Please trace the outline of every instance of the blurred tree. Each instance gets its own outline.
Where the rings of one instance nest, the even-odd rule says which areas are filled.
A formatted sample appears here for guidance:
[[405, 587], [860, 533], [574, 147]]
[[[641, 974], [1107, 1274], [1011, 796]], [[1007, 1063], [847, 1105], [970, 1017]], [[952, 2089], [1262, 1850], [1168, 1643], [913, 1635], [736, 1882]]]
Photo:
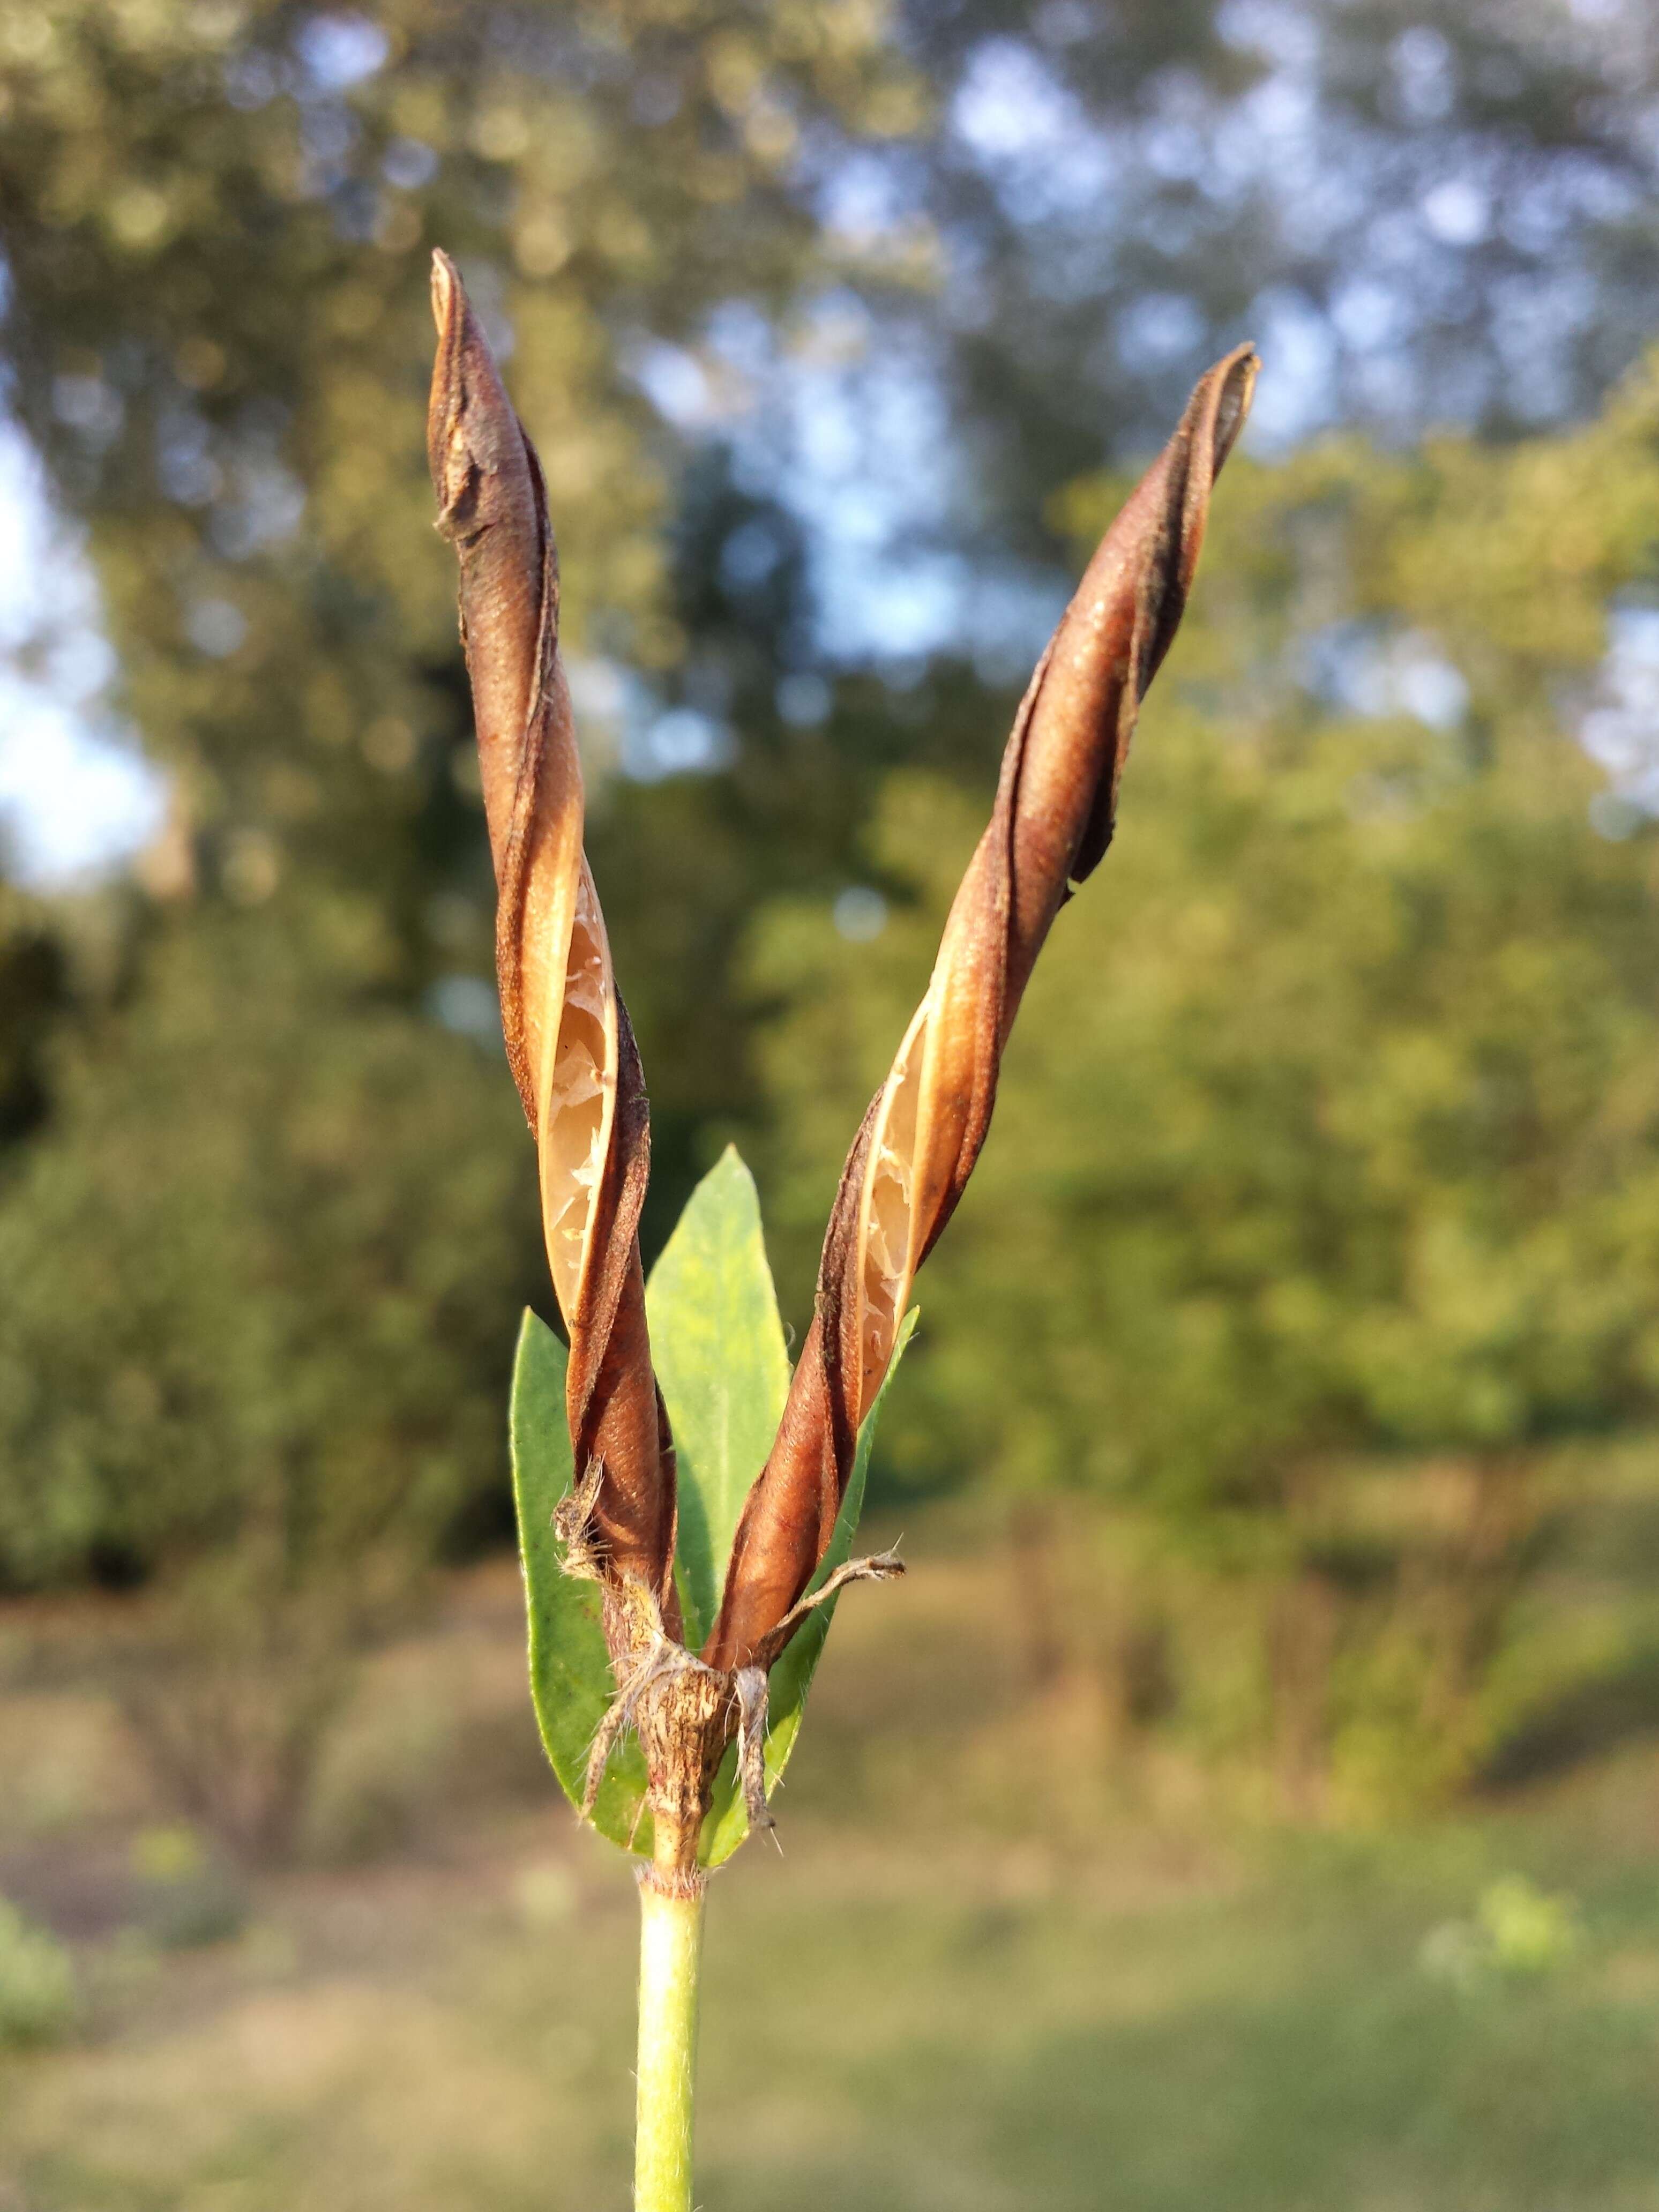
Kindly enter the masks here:
[[[164, 930], [148, 952], [143, 989], [56, 1054], [52, 1134], [27, 1149], [0, 1214], [9, 1295], [0, 1324], [0, 1552], [14, 1577], [36, 1582], [118, 1550], [142, 1569], [256, 1525], [275, 1532], [296, 1576], [312, 1549], [345, 1559], [384, 1540], [428, 1548], [495, 1449], [496, 1413], [465, 1387], [476, 1363], [501, 1364], [513, 1319], [514, 1207], [528, 1171], [489, 1060], [472, 1042], [434, 1035], [376, 988], [392, 959], [349, 912], [294, 914], [280, 905], [216, 931]], [[322, 1001], [308, 973], [304, 940], [328, 931], [335, 993]], [[468, 1141], [494, 1122], [495, 1142]]]
[[[47, 940], [6, 918], [7, 1106], [32, 1127], [0, 1202], [9, 1290], [0, 1359], [0, 1572], [15, 1584], [82, 1572], [160, 1574], [177, 1594], [178, 1662], [134, 1711], [185, 1798], [251, 1849], [283, 1840], [370, 1592], [400, 1588], [501, 1482], [501, 1407], [514, 1308], [539, 1285], [526, 1142], [490, 1039], [491, 894], [447, 558], [432, 537], [422, 434], [431, 346], [427, 249], [440, 239], [465, 261], [544, 459], [570, 579], [562, 605], [599, 786], [630, 730], [661, 713], [684, 647], [664, 562], [671, 444], [642, 389], [665, 339], [731, 296], [780, 301], [811, 258], [817, 225], [793, 175], [860, 133], [909, 127], [920, 102], [874, 18], [858, 8], [465, 6], [394, 0], [363, 14], [287, 4], [121, 6], [66, 0], [0, 21], [0, 206], [9, 398], [86, 538], [119, 671], [117, 701], [171, 782], [170, 829], [141, 866], [119, 990], [86, 994], [56, 1060], [49, 1120], [35, 1038]], [[618, 872], [648, 910], [647, 839], [636, 836]], [[707, 1079], [694, 1061], [686, 1093], [705, 1112]]]
[[1102, 442], [1152, 446], [1165, 433], [1168, 394], [1249, 327], [1269, 364], [1256, 426], [1278, 439], [1349, 421], [1396, 436], [1447, 420], [1507, 435], [1589, 410], [1659, 325], [1659, 181], [1648, 118], [1659, 80], [1659, 32], [1642, 0], [1502, 7], [1448, 0], [1055, 0], [1010, 9], [999, 0], [908, 0], [901, 35], [933, 88], [944, 127], [925, 144], [869, 155], [845, 219], [852, 234], [876, 240], [907, 222], [927, 224], [951, 279], [941, 306], [956, 429], [973, 456], [962, 517], [969, 537], [994, 513], [1041, 555], [1042, 500], [1057, 482], [1093, 464]]
[[[1402, 1], [1006, 8], [918, 0], [899, 13], [849, 7], [447, 5], [389, 0], [363, 10], [57, 0], [8, 18], [0, 38], [0, 216], [15, 402], [66, 502], [87, 518], [129, 711], [174, 777], [202, 886], [319, 866], [395, 915], [411, 989], [488, 963], [488, 904], [442, 561], [422, 558], [425, 248], [442, 234], [515, 352], [514, 390], [548, 464], [593, 766], [623, 757], [647, 779], [616, 791], [607, 888], [658, 1098], [663, 1198], [672, 1200], [750, 1089], [727, 957], [744, 906], [777, 884], [842, 876], [877, 769], [995, 727], [980, 622], [960, 626], [981, 659], [951, 726], [926, 688], [813, 702], [822, 585], [799, 517], [821, 426], [799, 381], [825, 301], [861, 297], [850, 376], [943, 382], [952, 394], [947, 518], [926, 513], [937, 453], [898, 454], [902, 532], [1054, 561], [1051, 494], [1113, 446], [1162, 434], [1170, 388], [1244, 318], [1272, 344], [1280, 434], [1355, 411], [1400, 428], [1447, 411], [1503, 428], [1588, 404], [1659, 307], [1646, 107], [1659, 65], [1641, 9], [1490, 10]], [[759, 393], [779, 418], [769, 482], [723, 473], [718, 446], [683, 480], [677, 447], [724, 434]], [[668, 860], [678, 885], [669, 930], [653, 896]], [[708, 1050], [673, 1009], [705, 1008]], [[941, 438], [900, 407], [898, 435]], [[662, 525], [682, 515], [672, 574]], [[854, 435], [882, 411], [854, 404]]]
[[354, 907], [311, 897], [301, 912], [280, 894], [258, 913], [204, 929], [189, 912], [153, 928], [136, 989], [91, 1030], [68, 1030], [54, 1059], [50, 1132], [23, 1150], [0, 1212], [0, 1563], [13, 1587], [89, 1573], [121, 1583], [161, 1576], [173, 1662], [126, 1670], [121, 1690], [188, 1802], [246, 1849], [279, 1849], [291, 1834], [321, 1730], [342, 1691], [354, 1645], [417, 1581], [501, 1453], [499, 1407], [534, 1198], [529, 1156], [493, 1054], [440, 1033], [386, 994], [396, 951]]
[[[1119, 850], [1056, 933], [1029, 991], [979, 1181], [923, 1287], [925, 1404], [912, 1414], [916, 1468], [973, 1467], [1022, 1492], [1079, 1487], [1152, 1513], [1190, 1553], [1267, 1574], [1277, 1589], [1266, 1656], [1287, 1789], [1297, 1796], [1323, 1771], [1343, 1592], [1390, 1565], [1344, 1471], [1361, 1451], [1429, 1453], [1462, 1470], [1439, 1547], [1413, 1748], [1426, 1784], [1478, 1753], [1473, 1701], [1497, 1650], [1534, 1510], [1525, 1492], [1528, 1460], [1546, 1441], [1650, 1419], [1659, 1409], [1659, 844], [1558, 726], [1562, 702], [1589, 698], [1615, 591], [1655, 580], [1659, 493], [1659, 376], [1646, 373], [1585, 433], [1496, 453], [1449, 442], [1397, 463], [1345, 446], [1228, 481], [1200, 592], [1131, 769]], [[840, 914], [848, 945], [818, 902], [775, 908], [756, 935], [756, 987], [785, 1006], [766, 1048], [789, 1221], [805, 1240], [822, 1220], [846, 1139], [925, 980], [935, 934], [981, 814], [937, 780], [892, 782], [870, 849], [891, 916]], [[1103, 488], [1079, 486], [1067, 511], [1092, 531], [1106, 519]]]
[[[804, 180], [858, 134], [910, 128], [921, 111], [914, 82], [862, 9], [605, 8], [386, 4], [359, 15], [285, 4], [109, 9], [100, 0], [67, 0], [0, 25], [0, 245], [7, 264], [12, 398], [64, 501], [85, 520], [127, 712], [169, 775], [199, 897], [251, 905], [284, 878], [351, 889], [394, 924], [410, 994], [447, 975], [488, 973], [490, 895], [454, 625], [453, 580], [431, 533], [421, 434], [431, 341], [426, 253], [438, 238], [459, 254], [513, 366], [515, 394], [544, 456], [568, 579], [562, 609], [598, 781], [629, 733], [675, 703], [662, 687], [685, 653], [664, 561], [673, 444], [643, 392], [665, 341], [728, 299], [780, 303], [812, 262], [817, 228]], [[649, 892], [623, 850], [612, 908]], [[702, 794], [679, 787], [669, 805], [696, 817]]]
[[[286, 948], [267, 981], [284, 1000], [240, 1031], [246, 1111], [274, 1126], [327, 1057], [295, 1049], [310, 1021], [349, 1059], [362, 989], [355, 947], [372, 941], [379, 1019], [420, 1077], [434, 1127], [431, 1160], [468, 1158], [504, 1203], [523, 1147], [471, 1052], [416, 1017], [487, 1028], [491, 896], [454, 624], [453, 577], [431, 532], [421, 434], [431, 338], [425, 250], [439, 235], [462, 254], [505, 347], [516, 334], [515, 387], [545, 459], [567, 554], [566, 633], [576, 653], [660, 673], [683, 654], [663, 561], [666, 447], [635, 378], [641, 349], [732, 292], [781, 295], [811, 251], [813, 220], [783, 177], [805, 133], [826, 159], [842, 134], [915, 117], [903, 73], [856, 11], [814, 9], [757, 24], [741, 9], [604, 10], [389, 6], [363, 15], [282, 5], [120, 9], [65, 3], [0, 24], [1, 200], [12, 399], [88, 539], [120, 668], [119, 701], [173, 782], [173, 824], [140, 875], [167, 907], [162, 945], [140, 954], [120, 1033], [104, 1039], [89, 1009], [82, 1060], [127, 1067], [147, 1031], [147, 1083], [112, 1077], [96, 1125], [118, 1154], [122, 1116], [173, 1089], [209, 1109], [208, 1042], [253, 940]], [[236, 1487], [206, 1437], [143, 1506], [65, 1476], [47, 1516], [69, 1539], [8, 1533], [12, 1571], [37, 1575], [139, 1517], [144, 1557], [163, 1549], [189, 1486]], [[508, 1339], [469, 1327], [443, 1378], [477, 1440], [473, 1481], [494, 1480], [501, 1456], [477, 1419]], [[195, 1212], [183, 1198], [204, 1152], [179, 1164], [177, 1240], [220, 1238], [232, 1274], [258, 1237], [237, 1227], [243, 1184]], [[324, 1209], [292, 1257], [343, 1285], [358, 1269], [357, 1216]], [[360, 1204], [396, 1220], [404, 1195], [361, 1115]], [[90, 1124], [67, 1104], [28, 1196], [73, 1173]], [[42, 1342], [76, 1305], [72, 1254], [51, 1289], [46, 1245], [32, 1282]], [[20, 1004], [7, 1095], [21, 1117], [40, 1111], [30, 1029]], [[97, 1259], [153, 1274], [170, 1214], [158, 1198], [143, 1237]], [[7, 934], [8, 986], [44, 990], [46, 939]], [[368, 1452], [374, 1422], [341, 1364], [342, 1436]], [[492, 1314], [538, 1279], [527, 1247], [486, 1302]], [[622, 728], [599, 711], [587, 716], [599, 781]], [[261, 1202], [281, 1212], [281, 1177], [299, 1164], [278, 1147]], [[210, 1370], [211, 1352], [173, 1314], [180, 1357]], [[351, 1081], [366, 1101], [380, 1080], [366, 1039]], [[199, 1250], [181, 1280], [216, 1279]]]
[[55, 1017], [64, 1012], [68, 997], [67, 958], [51, 916], [0, 880], [0, 1176], [3, 1175], [7, 1150], [37, 1128], [48, 1108], [44, 1048]]

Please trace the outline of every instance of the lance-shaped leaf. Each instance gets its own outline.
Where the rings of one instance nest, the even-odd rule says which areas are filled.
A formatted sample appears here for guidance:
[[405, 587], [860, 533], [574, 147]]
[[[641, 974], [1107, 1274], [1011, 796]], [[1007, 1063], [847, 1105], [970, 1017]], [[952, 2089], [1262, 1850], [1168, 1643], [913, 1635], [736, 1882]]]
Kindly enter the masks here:
[[766, 1457], [787, 1398], [790, 1373], [785, 1335], [765, 1251], [759, 1203], [752, 1176], [731, 1146], [698, 1185], [652, 1272], [646, 1297], [655, 1362], [675, 1437], [678, 1494], [677, 1565], [687, 1644], [700, 1644], [714, 1624], [733, 1535], [750, 1487]]
[[538, 1147], [544, 1229], [553, 1286], [571, 1339], [566, 1412], [576, 1466], [603, 1468], [591, 1516], [595, 1552], [611, 1578], [644, 1582], [677, 1624], [672, 1570], [675, 1506], [672, 1452], [651, 1366], [636, 1225], [648, 1170], [648, 1113], [636, 1050], [614, 979], [605, 926], [582, 849], [583, 791], [569, 696], [559, 653], [559, 574], [540, 465], [512, 406], [453, 264], [440, 252], [434, 260], [433, 302], [439, 336], [427, 430], [441, 532], [455, 544], [459, 562], [462, 631], [474, 699], [483, 797], [498, 890], [497, 965], [507, 1051]]
[[1212, 484], [1244, 422], [1257, 364], [1253, 350], [1243, 347], [1213, 367], [1194, 390], [1178, 428], [1103, 538], [1030, 682], [1005, 754], [994, 812], [953, 902], [929, 987], [859, 1132], [843, 1172], [821, 1261], [815, 1314], [773, 1449], [746, 1504], [734, 1544], [719, 1618], [704, 1656], [727, 1669], [747, 1665], [787, 1614], [830, 1544], [854, 1462], [859, 1428], [887, 1372], [915, 1275], [958, 1202], [988, 1128], [1001, 1054], [1037, 952], [1062, 903], [1101, 860], [1113, 833], [1119, 783], [1141, 701], [1178, 628], [1201, 547]]

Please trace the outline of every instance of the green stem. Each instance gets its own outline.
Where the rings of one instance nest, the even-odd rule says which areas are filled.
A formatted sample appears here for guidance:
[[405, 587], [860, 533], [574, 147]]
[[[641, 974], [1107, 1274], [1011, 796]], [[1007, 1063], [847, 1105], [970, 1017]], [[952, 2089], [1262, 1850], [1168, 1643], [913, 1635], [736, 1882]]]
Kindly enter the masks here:
[[694, 2076], [703, 1900], [702, 1881], [693, 1875], [673, 1893], [658, 1886], [654, 1869], [640, 1881], [641, 1917], [635, 2199], [635, 2212], [691, 2212]]

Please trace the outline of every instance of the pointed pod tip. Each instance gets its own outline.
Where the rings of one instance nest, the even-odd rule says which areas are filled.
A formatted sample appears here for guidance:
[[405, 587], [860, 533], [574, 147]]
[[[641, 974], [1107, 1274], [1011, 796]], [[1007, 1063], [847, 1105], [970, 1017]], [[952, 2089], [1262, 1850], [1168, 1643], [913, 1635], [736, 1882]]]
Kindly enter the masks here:
[[1212, 453], [1212, 476], [1218, 475], [1243, 429], [1249, 415], [1261, 361], [1253, 342], [1244, 342], [1215, 365], [1206, 380], [1213, 392]]
[[434, 249], [430, 277], [431, 298], [434, 323], [441, 335], [446, 331], [454, 313], [458, 301], [464, 305], [465, 297], [458, 270], [448, 255], [441, 249]]
[[488, 468], [523, 467], [521, 433], [485, 336], [453, 260], [441, 250], [434, 250], [431, 269], [431, 296], [437, 339], [428, 415], [428, 456], [441, 509], [440, 533], [453, 536], [451, 507], [464, 489], [468, 468], [475, 463]]

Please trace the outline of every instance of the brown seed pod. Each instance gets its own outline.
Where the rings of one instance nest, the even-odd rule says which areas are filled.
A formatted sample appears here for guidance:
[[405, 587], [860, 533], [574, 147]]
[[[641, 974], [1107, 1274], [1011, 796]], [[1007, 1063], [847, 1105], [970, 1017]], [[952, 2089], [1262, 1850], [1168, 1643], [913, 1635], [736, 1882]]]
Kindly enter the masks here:
[[1245, 420], [1258, 363], [1247, 346], [1220, 361], [1196, 386], [1178, 428], [1103, 538], [1031, 680], [1005, 754], [994, 811], [951, 908], [930, 985], [849, 1152], [823, 1251], [814, 1316], [774, 1448], [746, 1502], [733, 1545], [720, 1614], [703, 1656], [720, 1668], [770, 1663], [788, 1632], [780, 1627], [828, 1547], [852, 1463], [859, 1425], [884, 1376], [915, 1275], [957, 1206], [988, 1129], [1002, 1052], [1036, 957], [1060, 906], [1102, 860], [1112, 836], [1119, 783], [1141, 701], [1179, 625], [1201, 546], [1212, 485]]
[[[438, 342], [428, 422], [428, 449], [442, 533], [454, 543], [459, 560], [462, 633], [474, 702], [483, 798], [498, 890], [497, 969], [507, 1052], [538, 1147], [544, 1229], [554, 1289], [570, 1339], [567, 1413], [578, 1474], [600, 1467], [588, 1533], [608, 1589], [643, 1583], [678, 1633], [672, 1566], [675, 1529], [674, 1459], [649, 1354], [637, 1225], [648, 1169], [648, 1109], [631, 1030], [614, 980], [605, 927], [582, 848], [584, 799], [569, 696], [559, 653], [557, 561], [538, 459], [514, 410], [453, 264], [435, 253], [432, 283]], [[623, 1638], [623, 1607], [606, 1605], [614, 1646]]]

